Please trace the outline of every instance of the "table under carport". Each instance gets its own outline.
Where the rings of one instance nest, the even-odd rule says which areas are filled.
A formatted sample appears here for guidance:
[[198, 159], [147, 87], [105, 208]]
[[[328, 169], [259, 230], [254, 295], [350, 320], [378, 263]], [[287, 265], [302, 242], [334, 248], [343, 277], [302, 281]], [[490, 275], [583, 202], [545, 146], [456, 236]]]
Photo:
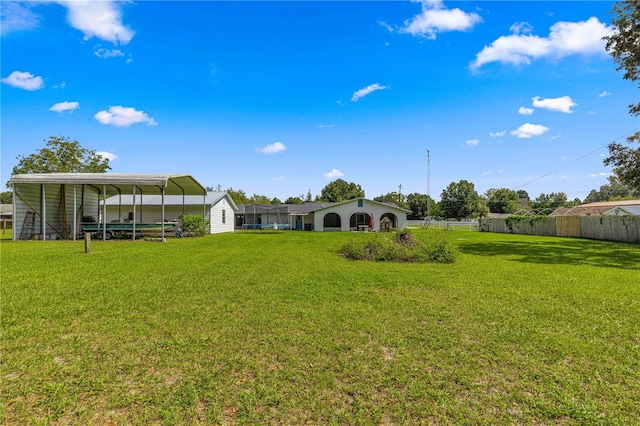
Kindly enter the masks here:
[[[132, 194], [135, 201], [137, 194], [160, 194], [162, 198], [162, 225], [165, 221], [164, 210], [164, 195], [203, 195], [203, 218], [205, 214], [206, 189], [190, 175], [178, 174], [136, 174], [114, 173], [45, 173], [43, 174], [23, 174], [13, 175], [10, 180], [13, 191], [13, 213], [14, 223], [13, 240], [37, 238], [43, 240], [76, 239], [82, 231], [82, 224], [88, 222], [94, 223], [103, 240], [107, 239], [107, 227], [122, 221], [122, 214], [119, 210], [118, 218], [110, 223], [107, 215], [105, 199], [114, 195]], [[133, 239], [136, 239], [136, 225], [142, 226], [142, 220], [137, 224], [136, 206], [134, 202], [132, 219], [129, 225]], [[161, 239], [165, 239], [165, 227], [161, 226]]]

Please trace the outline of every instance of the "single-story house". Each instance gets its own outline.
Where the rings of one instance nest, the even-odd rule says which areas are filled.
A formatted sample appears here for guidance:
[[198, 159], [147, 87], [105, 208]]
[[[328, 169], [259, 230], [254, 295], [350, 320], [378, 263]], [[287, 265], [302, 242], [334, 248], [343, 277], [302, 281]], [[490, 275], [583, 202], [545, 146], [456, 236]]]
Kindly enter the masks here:
[[557, 209], [548, 216], [596, 216], [614, 214], [617, 209], [620, 208], [629, 213], [633, 214], [632, 212], [640, 209], [640, 200], [623, 200], [619, 201], [595, 202], [572, 207], [562, 207]]
[[[229, 194], [223, 191], [208, 191], [204, 198], [200, 195], [169, 195], [164, 197], [164, 221], [177, 222], [182, 214], [197, 214], [203, 216], [209, 223], [209, 234], [234, 232], [234, 217], [238, 208]], [[140, 222], [156, 222], [162, 220], [162, 196], [157, 194], [135, 195], [136, 219]], [[133, 194], [111, 196], [106, 201], [107, 216], [113, 220], [126, 222], [133, 220]]]
[[324, 232], [331, 231], [346, 231], [367, 230], [378, 231], [385, 230], [402, 229], [406, 227], [407, 215], [412, 211], [398, 207], [392, 203], [386, 203], [360, 198], [339, 202], [329, 202], [294, 204], [268, 205], [240, 205], [236, 217], [236, 229], [259, 229], [264, 227], [297, 230], [311, 230]]
[[[108, 216], [105, 203], [100, 201], [115, 195], [135, 194], [157, 194], [164, 198], [171, 195], [182, 196], [199, 196], [204, 206], [206, 189], [190, 175], [164, 174], [89, 173], [46, 173], [44, 174], [25, 174], [13, 175], [10, 180], [13, 191], [14, 240], [38, 238], [42, 240], [59, 239], [75, 239], [81, 234], [83, 223], [92, 223], [106, 240], [107, 234], [107, 224], [114, 219], [120, 220], [121, 214], [114, 218]], [[137, 220], [136, 207], [134, 203], [132, 219], [132, 236], [135, 240]], [[162, 203], [160, 220], [164, 222], [165, 207]], [[162, 236], [164, 236], [164, 225], [162, 225]]]

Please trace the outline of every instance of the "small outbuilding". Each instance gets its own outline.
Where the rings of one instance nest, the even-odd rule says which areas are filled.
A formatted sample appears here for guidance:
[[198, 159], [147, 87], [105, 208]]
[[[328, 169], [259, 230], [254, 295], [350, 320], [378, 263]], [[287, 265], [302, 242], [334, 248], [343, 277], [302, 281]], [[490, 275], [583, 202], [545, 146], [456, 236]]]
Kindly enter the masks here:
[[[81, 233], [83, 223], [93, 223], [105, 240], [107, 235], [107, 224], [121, 220], [122, 214], [110, 217], [107, 212], [105, 200], [113, 196], [120, 197], [127, 194], [158, 195], [161, 199], [161, 204], [159, 222], [165, 223], [165, 198], [170, 195], [183, 197], [190, 196], [200, 196], [203, 215], [207, 190], [190, 175], [166, 174], [82, 173], [48, 173], [46, 174], [27, 174], [13, 175], [10, 180], [13, 191], [13, 214], [14, 222], [13, 239], [39, 239], [43, 240], [62, 239], [76, 239]], [[131, 233], [134, 240], [136, 235], [136, 225], [143, 225], [136, 221], [136, 203], [131, 206], [132, 212]], [[164, 223], [160, 230], [164, 238]]]
[[383, 230], [388, 230], [403, 229], [406, 227], [407, 215], [412, 210], [408, 210], [391, 203], [385, 203], [362, 198], [354, 199], [334, 204], [314, 210], [314, 231], [380, 231], [382, 222], [384, 227]]

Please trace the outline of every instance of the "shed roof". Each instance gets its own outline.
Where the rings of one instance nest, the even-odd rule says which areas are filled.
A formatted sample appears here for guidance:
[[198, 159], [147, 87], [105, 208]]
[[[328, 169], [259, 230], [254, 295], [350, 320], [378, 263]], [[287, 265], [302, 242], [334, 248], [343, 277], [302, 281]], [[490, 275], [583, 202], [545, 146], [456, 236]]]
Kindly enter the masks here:
[[[184, 205], [215, 205], [226, 196], [234, 210], [237, 210], [237, 207], [227, 192], [221, 191], [208, 191], [203, 201], [203, 195], [185, 195], [183, 200], [183, 195], [171, 195], [165, 196], [164, 205], [178, 205], [182, 206], [184, 200]], [[155, 206], [162, 206], [162, 198], [161, 194], [136, 194], [136, 205]], [[119, 205], [133, 205], [133, 194], [124, 194], [121, 196], [116, 195], [106, 199], [106, 206]]]
[[136, 192], [149, 193], [160, 193], [164, 185], [166, 195], [205, 195], [206, 189], [190, 175], [180, 174], [140, 174], [118, 173], [42, 173], [40, 174], [20, 174], [11, 176], [10, 183], [15, 184], [20, 183], [43, 184], [66, 184], [102, 186], [106, 184], [106, 195], [129, 194], [133, 193], [133, 187], [136, 186]]

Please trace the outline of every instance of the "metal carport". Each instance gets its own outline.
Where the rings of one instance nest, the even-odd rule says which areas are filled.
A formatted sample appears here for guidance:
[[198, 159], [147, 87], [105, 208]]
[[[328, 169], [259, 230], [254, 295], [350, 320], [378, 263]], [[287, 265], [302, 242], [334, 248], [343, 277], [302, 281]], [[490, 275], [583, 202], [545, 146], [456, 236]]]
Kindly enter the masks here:
[[[178, 174], [137, 174], [115, 173], [46, 173], [44, 174], [25, 174], [13, 175], [10, 180], [13, 191], [13, 209], [14, 225], [13, 240], [17, 240], [31, 226], [31, 235], [40, 235], [40, 239], [68, 239], [70, 234], [75, 241], [79, 228], [82, 218], [95, 214], [103, 228], [103, 239], [106, 239], [106, 206], [103, 200], [110, 196], [126, 194], [160, 194], [162, 198], [162, 219], [164, 223], [164, 195], [203, 195], [203, 217], [205, 207], [206, 189], [190, 175]], [[133, 239], [135, 239], [135, 204], [133, 204]], [[70, 214], [68, 207], [69, 203], [73, 206]], [[164, 239], [164, 228], [161, 237]]]

